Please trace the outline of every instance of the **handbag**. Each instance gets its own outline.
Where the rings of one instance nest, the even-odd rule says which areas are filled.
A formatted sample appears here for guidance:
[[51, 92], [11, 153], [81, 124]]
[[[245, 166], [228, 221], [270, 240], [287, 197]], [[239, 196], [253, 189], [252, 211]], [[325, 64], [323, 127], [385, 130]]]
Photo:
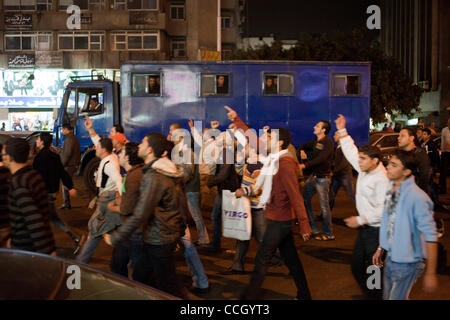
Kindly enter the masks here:
[[252, 220], [250, 200], [246, 197], [237, 198], [234, 192], [227, 190], [222, 190], [222, 233], [224, 237], [232, 238], [244, 241], [246, 240], [250, 240], [251, 234]]

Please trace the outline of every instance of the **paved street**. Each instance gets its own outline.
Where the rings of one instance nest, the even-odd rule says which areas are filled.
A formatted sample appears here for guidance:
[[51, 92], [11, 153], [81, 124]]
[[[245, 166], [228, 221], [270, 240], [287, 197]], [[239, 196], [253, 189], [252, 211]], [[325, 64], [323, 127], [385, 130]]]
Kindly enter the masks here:
[[[344, 218], [357, 214], [355, 207], [341, 189], [338, 194], [333, 214], [333, 223], [336, 241], [322, 242], [314, 240], [303, 242], [298, 235], [297, 228], [295, 238], [298, 251], [306, 273], [311, 293], [313, 299], [342, 299], [347, 300], [364, 298], [351, 273], [350, 266], [353, 245], [357, 235], [358, 231], [346, 227], [343, 222]], [[210, 281], [211, 291], [203, 298], [231, 300], [236, 299], [248, 283], [251, 274], [226, 276], [220, 275], [218, 272], [230, 266], [233, 258], [234, 240], [223, 238], [222, 246], [224, 249], [221, 253], [212, 255], [199, 251], [201, 258]], [[263, 286], [264, 290], [264, 299], [285, 300], [293, 299], [296, 294], [294, 282], [289, 276], [287, 266], [270, 267]], [[93, 211], [82, 205], [82, 200], [74, 199], [72, 210], [59, 210], [60, 217], [72, 228], [78, 232], [87, 231], [87, 222]], [[425, 294], [421, 288], [421, 283], [416, 284], [410, 296], [411, 299], [450, 299], [450, 263], [445, 266], [438, 273], [439, 289], [433, 294]], [[91, 264], [96, 267], [109, 270], [109, 263], [112, 249], [102, 241], [94, 255]], [[57, 252], [59, 256], [72, 259], [71, 249], [73, 244], [70, 238], [59, 229], [53, 227], [58, 248]], [[444, 218], [447, 234], [440, 240], [448, 252], [446, 260], [450, 261], [450, 213], [438, 212], [438, 217]], [[181, 252], [177, 257], [177, 270], [187, 288], [191, 281], [189, 271]], [[256, 242], [252, 240], [246, 262], [246, 271], [252, 271], [254, 266], [253, 262], [257, 248]], [[204, 211], [203, 214], [210, 234], [211, 228], [210, 212]], [[83, 189], [82, 178], [78, 176], [75, 180], [75, 185]], [[197, 240], [195, 225], [191, 225], [193, 240]], [[450, 195], [446, 195], [441, 198], [445, 203], [450, 203]], [[314, 209], [319, 215], [319, 206], [315, 196]], [[57, 206], [61, 204], [61, 198], [57, 199]]]

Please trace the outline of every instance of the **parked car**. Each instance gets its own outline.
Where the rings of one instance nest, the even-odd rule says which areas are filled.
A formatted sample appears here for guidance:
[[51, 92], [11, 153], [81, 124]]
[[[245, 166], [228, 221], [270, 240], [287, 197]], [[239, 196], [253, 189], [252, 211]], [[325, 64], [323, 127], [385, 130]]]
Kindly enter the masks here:
[[373, 146], [377, 146], [381, 150], [382, 156], [382, 163], [386, 166], [389, 159], [389, 155], [393, 153], [394, 150], [398, 148], [398, 139], [399, 133], [395, 132], [376, 132], [369, 135], [369, 143]]

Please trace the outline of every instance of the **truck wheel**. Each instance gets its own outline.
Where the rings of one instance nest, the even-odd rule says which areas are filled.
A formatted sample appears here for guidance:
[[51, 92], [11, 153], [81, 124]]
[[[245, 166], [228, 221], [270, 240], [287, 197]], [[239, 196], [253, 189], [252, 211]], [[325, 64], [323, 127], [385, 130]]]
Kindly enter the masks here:
[[84, 183], [88, 191], [89, 191], [94, 194], [96, 194], [96, 180], [97, 170], [99, 166], [100, 161], [101, 160], [96, 157], [89, 161], [84, 170], [83, 177]]

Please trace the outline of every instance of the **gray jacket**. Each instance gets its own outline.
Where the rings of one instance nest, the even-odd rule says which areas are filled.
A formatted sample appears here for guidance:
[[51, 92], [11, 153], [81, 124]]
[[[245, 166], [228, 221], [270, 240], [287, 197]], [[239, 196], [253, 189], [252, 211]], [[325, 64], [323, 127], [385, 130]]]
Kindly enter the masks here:
[[60, 155], [61, 161], [64, 167], [68, 167], [79, 166], [81, 157], [80, 146], [80, 144], [77, 138], [73, 133], [70, 133], [65, 136], [65, 138], [62, 150]]

